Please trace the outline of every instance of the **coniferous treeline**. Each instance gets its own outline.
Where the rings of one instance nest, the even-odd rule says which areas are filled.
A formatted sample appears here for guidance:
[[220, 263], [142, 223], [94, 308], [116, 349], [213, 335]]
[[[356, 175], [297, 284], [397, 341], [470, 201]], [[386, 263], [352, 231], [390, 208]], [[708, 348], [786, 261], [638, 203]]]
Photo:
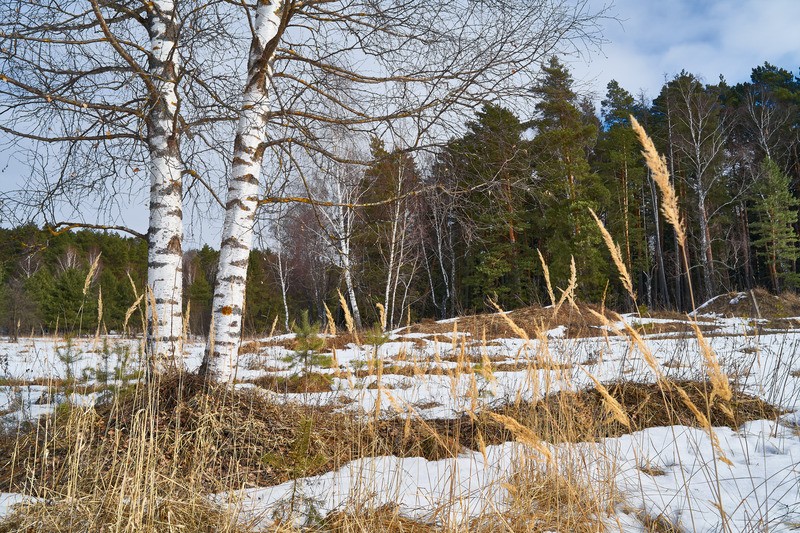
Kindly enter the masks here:
[[[623, 309], [633, 305], [620, 283], [589, 209], [596, 212], [619, 244], [623, 260], [633, 277], [638, 304], [653, 308], [691, 310], [689, 280], [699, 301], [725, 291], [764, 286], [776, 291], [795, 289], [798, 283], [798, 203], [800, 179], [800, 80], [787, 70], [767, 64], [753, 69], [750, 81], [731, 86], [723, 80], [711, 85], [684, 71], [667, 82], [653, 102], [635, 96], [612, 80], [596, 117], [594, 102], [577, 95], [568, 69], [555, 58], [544, 66], [539, 83], [531, 89], [531, 119], [525, 121], [496, 102], [478, 109], [461, 137], [451, 139], [424, 170], [406, 153], [372, 142], [372, 167], [348, 167], [321, 179], [320, 194], [333, 200], [331, 206], [297, 204], [284, 211], [270, 241], [273, 249], [251, 253], [244, 324], [249, 334], [269, 331], [275, 319], [282, 328], [306, 308], [320, 321], [326, 320], [326, 304], [339, 321], [340, 292], [358, 321], [367, 326], [378, 321], [383, 307], [387, 328], [418, 318], [443, 318], [486, 309], [488, 297], [508, 309], [549, 299], [540, 256], [548, 266], [556, 293], [568, 283], [574, 258], [580, 298]], [[139, 240], [84, 230], [57, 235], [30, 226], [0, 231], [0, 323], [6, 332], [70, 330], [96, 331], [99, 295], [102, 290], [104, 328], [118, 331], [146, 276], [146, 244]], [[689, 273], [684, 267], [675, 237], [659, 212], [658, 192], [643, 162], [629, 119], [632, 114], [648, 131], [667, 160], [688, 229]], [[185, 306], [190, 306], [189, 328], [194, 334], [208, 331], [217, 252], [205, 246], [184, 256]], [[87, 295], [82, 292], [91, 263], [102, 254]], [[141, 320], [132, 319], [129, 328], [141, 328]]]
[[[99, 317], [102, 321], [101, 331], [122, 333], [127, 312], [143, 292], [147, 270], [147, 243], [140, 238], [122, 237], [114, 233], [83, 230], [55, 235], [49, 231], [28, 225], [12, 229], [0, 229], [0, 332], [14, 336], [57, 332], [93, 334], [97, 331]], [[201, 334], [207, 332], [210, 320], [212, 290], [218, 252], [206, 246], [199, 250], [190, 250], [185, 253], [183, 269], [185, 281], [184, 307], [190, 306], [189, 333]], [[275, 258], [269, 251], [258, 251], [251, 254], [246, 328], [254, 333], [269, 328], [280, 308], [280, 291], [271, 265]], [[125, 329], [134, 333], [142, 331], [141, 315], [138, 306], [129, 319]], [[91, 273], [91, 266], [96, 260], [97, 268]]]

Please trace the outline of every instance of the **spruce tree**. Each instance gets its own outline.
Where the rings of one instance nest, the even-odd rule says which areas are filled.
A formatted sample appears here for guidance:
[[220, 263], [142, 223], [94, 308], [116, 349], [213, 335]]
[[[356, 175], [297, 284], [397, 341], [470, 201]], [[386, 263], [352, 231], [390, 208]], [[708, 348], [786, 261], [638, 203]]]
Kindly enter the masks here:
[[493, 104], [485, 104], [477, 114], [476, 120], [467, 124], [468, 133], [449, 144], [450, 159], [459, 183], [457, 188], [472, 191], [462, 204], [462, 218], [468, 217], [473, 223], [470, 248], [463, 271], [462, 284], [466, 292], [465, 302], [474, 310], [482, 309], [487, 297], [495, 299], [502, 307], [511, 308], [529, 303], [532, 296], [532, 274], [535, 254], [530, 233], [532, 210], [530, 191], [532, 172], [529, 151], [529, 142], [522, 137], [525, 127], [511, 110]]
[[640, 152], [640, 144], [630, 124], [630, 116], [637, 114], [638, 109], [633, 96], [613, 80], [608, 84], [606, 98], [601, 101], [602, 126], [591, 163], [609, 192], [610, 198], [606, 211], [598, 213], [604, 220], [606, 226], [621, 247], [623, 259], [628, 269], [635, 277], [642, 272], [649, 273], [651, 264], [642, 215], [646, 197], [644, 193], [646, 172]]
[[790, 192], [790, 179], [783, 173], [772, 159], [766, 157], [761, 166], [761, 173], [754, 199], [753, 211], [758, 219], [750, 225], [757, 237], [752, 244], [759, 249], [759, 254], [766, 262], [773, 289], [778, 292], [788, 285], [795, 286], [798, 281], [798, 276], [793, 270], [793, 264], [798, 258], [798, 239], [794, 226], [798, 221], [798, 214], [796, 209], [800, 203]]

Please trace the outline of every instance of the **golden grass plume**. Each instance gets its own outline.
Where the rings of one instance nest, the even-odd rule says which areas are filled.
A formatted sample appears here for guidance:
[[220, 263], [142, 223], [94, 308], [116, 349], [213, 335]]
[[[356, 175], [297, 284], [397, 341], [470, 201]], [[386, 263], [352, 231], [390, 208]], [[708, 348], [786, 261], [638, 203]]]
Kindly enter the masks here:
[[686, 236], [679, 212], [677, 195], [670, 179], [665, 157], [659, 155], [651, 139], [643, 128], [632, 115], [630, 118], [633, 129], [636, 133], [643, 147], [642, 155], [651, 171], [653, 180], [661, 192], [662, 196], [661, 207], [666, 220], [672, 225], [681, 246], [686, 246]]
[[613, 261], [619, 271], [620, 279], [625, 289], [634, 301], [636, 301], [636, 296], [634, 291], [631, 277], [625, 264], [622, 258], [622, 253], [618, 244], [617, 245], [603, 223], [592, 209], [588, 208], [590, 213], [594, 219], [600, 231], [604, 241], [611, 255]]

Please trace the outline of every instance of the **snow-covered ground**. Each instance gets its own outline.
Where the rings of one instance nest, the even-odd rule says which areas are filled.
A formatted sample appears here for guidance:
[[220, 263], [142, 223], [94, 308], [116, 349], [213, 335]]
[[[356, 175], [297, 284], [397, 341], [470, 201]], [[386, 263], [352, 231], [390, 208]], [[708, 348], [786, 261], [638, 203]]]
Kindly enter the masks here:
[[[788, 412], [778, 420], [750, 422], [736, 431], [715, 427], [716, 450], [706, 430], [681, 426], [657, 427], [597, 443], [550, 445], [551, 454], [579, 463], [587, 482], [613, 486], [621, 497], [615, 514], [605, 519], [609, 527], [625, 531], [644, 530], [638, 512], [664, 517], [688, 531], [791, 531], [800, 525], [800, 330], [768, 331], [747, 319], [704, 316], [704, 324], [716, 327], [706, 338], [724, 369], [744, 391], [758, 396]], [[409, 410], [426, 419], [454, 417], [520, 400], [533, 400], [547, 393], [593, 386], [590, 374], [600, 381], [654, 381], [657, 373], [644, 361], [640, 346], [612, 332], [625, 326], [621, 322], [597, 330], [598, 337], [568, 339], [566, 327], [553, 328], [539, 340], [497, 339], [485, 343], [466, 334], [422, 334], [396, 330], [381, 346], [354, 346], [329, 352], [336, 368], [312, 368], [315, 372], [335, 374], [330, 392], [285, 394], [265, 391], [274, 401], [330, 406], [357, 415], [408, 416]], [[217, 501], [239, 507], [245, 516], [258, 518], [263, 525], [289, 517], [297, 522], [354, 504], [397, 504], [405, 516], [460, 525], [491, 508], [502, 510], [508, 501], [505, 481], [530, 457], [540, 453], [519, 443], [507, 443], [448, 460], [384, 457], [360, 459], [332, 472], [279, 485], [211, 496]], [[48, 392], [47, 380], [79, 379], [85, 393], [72, 393], [70, 401], [92, 404], [105, 386], [137, 379], [141, 351], [138, 341], [110, 337], [98, 345], [94, 339], [71, 341], [36, 338], [0, 343], [0, 413], [5, 429], [52, 410], [67, 397]], [[682, 332], [642, 335], [664, 374], [674, 379], [703, 378], [706, 370], [697, 339]], [[282, 344], [287, 336], [261, 340], [259, 349], [241, 356], [238, 387], [254, 387], [249, 381], [268, 374], [288, 376], [304, 368]], [[204, 345], [189, 342], [184, 363], [188, 369], [198, 368]], [[675, 320], [623, 317], [629, 325], [664, 324]], [[0, 494], [0, 515], [22, 495]], [[376, 374], [358, 371], [383, 364], [378, 388]]]

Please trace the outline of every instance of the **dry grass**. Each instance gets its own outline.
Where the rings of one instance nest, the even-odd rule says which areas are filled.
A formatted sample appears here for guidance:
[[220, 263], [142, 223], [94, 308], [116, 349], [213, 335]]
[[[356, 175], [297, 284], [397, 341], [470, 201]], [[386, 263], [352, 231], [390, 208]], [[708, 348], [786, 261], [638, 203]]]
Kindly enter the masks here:
[[[535, 338], [540, 331], [562, 326], [567, 326], [567, 336], [574, 337], [597, 336], [600, 331], [592, 327], [602, 326], [602, 322], [586, 311], [589, 307], [599, 312], [601, 307], [579, 303], [577, 309], [570, 306], [562, 306], [555, 315], [553, 308], [534, 306], [516, 309], [508, 315], [518, 327], [525, 331], [530, 338]], [[491, 313], [459, 317], [456, 322], [459, 333], [470, 333], [472, 338], [480, 339], [485, 329], [487, 340], [518, 337], [514, 329], [499, 313]], [[451, 335], [454, 327], [453, 323], [422, 322], [411, 326], [399, 333], [422, 333], [446, 336]], [[608, 317], [612, 320], [616, 318], [615, 313], [609, 313]], [[447, 342], [452, 342], [452, 337], [445, 337]]]
[[[0, 521], [0, 533], [25, 532], [57, 532], [68, 531], [81, 532], [136, 531], [129, 523], [141, 523], [141, 517], [137, 517], [129, 506], [120, 508], [117, 504], [99, 505], [97, 500], [89, 498], [55, 500], [21, 505], [6, 520]], [[236, 533], [244, 533], [252, 530], [247, 523], [238, 523], [232, 520], [231, 515], [198, 494], [194, 498], [174, 499], [163, 499], [150, 514], [152, 526], [144, 531], [177, 533], [182, 532], [211, 533], [221, 532]]]
[[412, 520], [401, 516], [396, 506], [383, 506], [376, 508], [365, 508], [350, 512], [335, 512], [330, 514], [319, 527], [310, 530], [315, 532], [338, 533], [371, 533], [375, 532], [396, 533], [432, 533], [442, 531], [442, 528]]
[[[769, 320], [781, 321], [791, 317], [800, 317], [800, 296], [794, 293], [786, 292], [777, 295], [771, 293], [764, 289], [758, 288], [746, 294], [744, 298], [738, 298], [739, 293], [730, 293], [721, 295], [702, 309], [701, 313], [713, 313], [730, 317], [734, 316], [742, 317], [761, 318]], [[753, 302], [754, 297], [757, 303], [757, 309]]]
[[[700, 381], [671, 381], [640, 334], [675, 330], [676, 324], [657, 324], [615, 331], [634, 345], [657, 378], [656, 383], [601, 382], [585, 369], [593, 388], [577, 391], [566, 382], [557, 393], [549, 380], [552, 373], [565, 379], [573, 365], [553, 362], [547, 353], [546, 330], [565, 325], [569, 337], [592, 336], [619, 319], [615, 313], [574, 301], [575, 276], [557, 299], [547, 279], [551, 308], [531, 307], [504, 313], [460, 317], [455, 323], [423, 322], [404, 331], [430, 334], [453, 347], [455, 368], [442, 368], [438, 354], [433, 365], [386, 365], [376, 360], [349, 377], [375, 377], [374, 387], [389, 393], [381, 378], [391, 373], [415, 377], [438, 373], [451, 377], [454, 384], [466, 374], [474, 384], [467, 394], [472, 406], [460, 418], [422, 419], [413, 406], [395, 406], [400, 417], [384, 418], [376, 401], [374, 412], [338, 412], [335, 405], [307, 406], [278, 401], [259, 389], [232, 390], [188, 374], [175, 374], [123, 390], [92, 409], [62, 404], [53, 415], [43, 417], [0, 439], [0, 490], [20, 492], [39, 498], [38, 502], [18, 506], [0, 525], [0, 533], [15, 531], [91, 532], [244, 532], [253, 529], [233, 508], [216, 507], [205, 495], [267, 485], [335, 470], [356, 458], [387, 455], [435, 460], [458, 458], [466, 449], [487, 455], [487, 446], [515, 440], [521, 443], [512, 476], [501, 485], [508, 497], [501, 508], [488, 508], [467, 524], [450, 523], [447, 509], [432, 509], [431, 524], [410, 520], [394, 505], [371, 506], [357, 501], [310, 524], [305, 531], [348, 532], [453, 532], [602, 531], [622, 500], [613, 483], [614, 459], [585, 457], [587, 447], [600, 448], [600, 440], [658, 426], [687, 425], [707, 430], [719, 460], [725, 461], [712, 426], [739, 427], [749, 420], [776, 419], [782, 412], [763, 401], [732, 388], [715, 354], [704, 340], [702, 324], [687, 325], [699, 342], [706, 377]], [[497, 409], [479, 409], [476, 373], [490, 382], [498, 370], [527, 371], [535, 402], [513, 401]], [[492, 339], [512, 337], [537, 340], [543, 347], [531, 361], [504, 363], [467, 355], [466, 342], [455, 333], [469, 333], [485, 345]], [[642, 129], [635, 125], [662, 196], [662, 211], [685, 244], [677, 200], [663, 161]], [[265, 376], [251, 382], [277, 393], [331, 391], [330, 375], [306, 373], [290, 377]], [[784, 296], [776, 301], [756, 292], [761, 312], [771, 317], [800, 315], [800, 298]], [[356, 330], [345, 299], [339, 294], [348, 330], [326, 341], [329, 349], [371, 338], [372, 332]], [[647, 531], [680, 531], [662, 516], [651, 516], [640, 509], [630, 509]], [[603, 233], [627, 290], [635, 296], [620, 253], [609, 233]], [[258, 354], [269, 345], [255, 340], [242, 346], [240, 353]], [[642, 476], [662, 476], [665, 471], [646, 463], [639, 466]], [[278, 524], [273, 531], [296, 531], [291, 524]], [[279, 342], [292, 350], [293, 341]], [[720, 506], [721, 524], [727, 520]]]
[[585, 480], [571, 476], [569, 470], [542, 469], [540, 463], [528, 461], [512, 478], [505, 488], [510, 492], [509, 510], [503, 513], [488, 514], [473, 521], [470, 525], [470, 531], [485, 533], [503, 531], [516, 533], [535, 532], [562, 532], [593, 533], [606, 531], [601, 519], [612, 511], [615, 498], [610, 494], [600, 497]]
[[[277, 404], [255, 391], [230, 391], [186, 374], [164, 378], [156, 387], [131, 390], [92, 410], [64, 407], [19, 435], [0, 441], [2, 488], [42, 497], [50, 503], [23, 506], [0, 526], [0, 531], [244, 531], [248, 526], [237, 521], [235, 512], [214, 507], [201, 495], [244, 487], [274, 485], [286, 480], [331, 471], [358, 457], [389, 455], [437, 460], [517, 439], [549, 458], [548, 445], [567, 442], [589, 442], [655, 426], [680, 424], [694, 426], [723, 425], [735, 428], [749, 420], [778, 417], [779, 411], [760, 400], [731, 390], [730, 398], [715, 392], [712, 382], [642, 383], [606, 383], [589, 390], [553, 393], [536, 402], [514, 404], [498, 410], [470, 413], [455, 419], [425, 420], [418, 418], [379, 419], [334, 412], [332, 407], [309, 407]], [[598, 531], [614, 495], [598, 496], [581, 478], [571, 479], [562, 468], [553, 470], [548, 459], [520, 468], [507, 487], [512, 503], [509, 511], [484, 515], [469, 525], [478, 532], [504, 524], [503, 531]], [[331, 531], [435, 531], [434, 526], [402, 518], [394, 508], [383, 508], [333, 514], [319, 526]], [[697, 411], [707, 413], [707, 420], [698, 420]]]
[[280, 393], [306, 393], [327, 392], [331, 391], [333, 376], [329, 374], [322, 374], [314, 372], [295, 374], [287, 377], [268, 374], [249, 381], [249, 382], [267, 390]]

